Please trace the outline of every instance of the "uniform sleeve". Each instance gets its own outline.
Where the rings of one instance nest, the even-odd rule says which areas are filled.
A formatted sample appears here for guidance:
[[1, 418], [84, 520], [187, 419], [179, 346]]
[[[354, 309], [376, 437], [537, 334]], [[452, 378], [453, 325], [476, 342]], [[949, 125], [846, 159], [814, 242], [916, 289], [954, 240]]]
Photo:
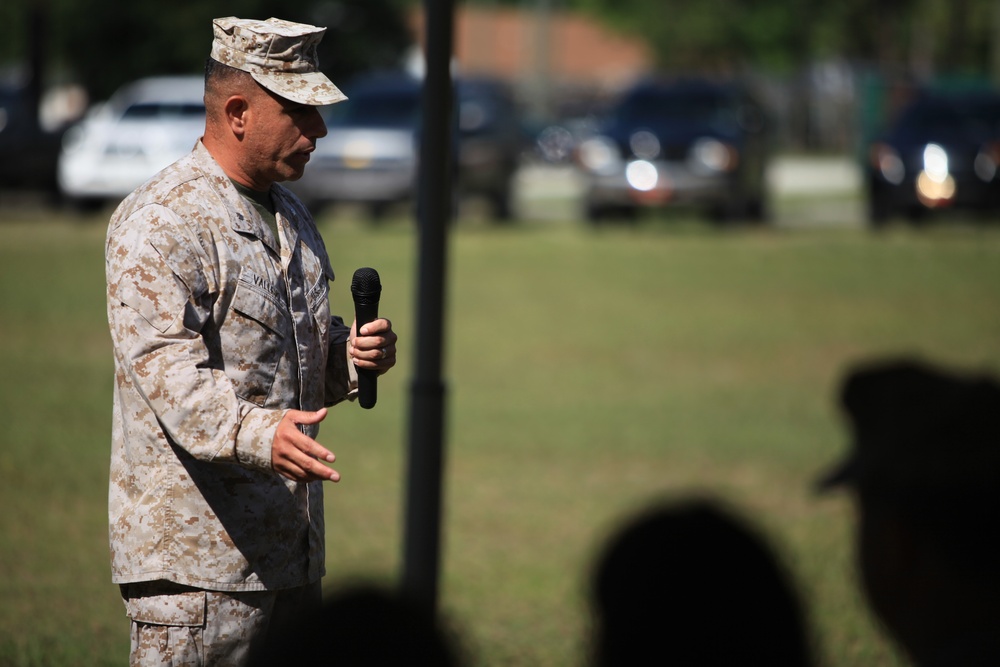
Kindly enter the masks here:
[[170, 210], [155, 205], [142, 208], [109, 232], [106, 253], [109, 324], [118, 367], [119, 385], [139, 394], [170, 441], [200, 460], [234, 462], [256, 469], [271, 471], [271, 443], [284, 411], [260, 408], [238, 398], [217, 354], [212, 355], [202, 333], [212, 314], [212, 299], [217, 273], [210, 267], [209, 254]]
[[347, 348], [351, 326], [346, 325], [340, 316], [333, 316], [331, 320], [330, 333], [330, 348], [328, 358], [325, 381], [325, 405], [331, 406], [344, 400], [354, 401], [357, 396], [357, 371], [349, 356]]

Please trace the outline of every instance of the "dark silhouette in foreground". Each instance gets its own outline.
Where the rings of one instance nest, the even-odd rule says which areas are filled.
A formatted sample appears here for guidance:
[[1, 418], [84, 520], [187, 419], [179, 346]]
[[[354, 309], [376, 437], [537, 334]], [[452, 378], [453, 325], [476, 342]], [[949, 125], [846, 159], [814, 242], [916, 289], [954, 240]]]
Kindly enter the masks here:
[[887, 630], [919, 667], [953, 666], [970, 667], [1000, 664], [1000, 550], [997, 545], [997, 530], [1000, 525], [1000, 386], [995, 379], [984, 375], [963, 375], [914, 360], [888, 360], [857, 367], [845, 378], [840, 397], [852, 431], [853, 445], [845, 460], [820, 481], [820, 488], [847, 487], [857, 508], [857, 556], [863, 589], [870, 605]]
[[767, 665], [771, 667], [812, 665], [810, 639], [796, 588], [764, 540], [731, 513], [711, 501], [694, 500], [678, 504], [653, 507], [631, 521], [611, 541], [597, 562], [592, 592], [596, 615], [596, 632], [592, 664], [596, 667], [636, 665]]
[[295, 619], [271, 634], [262, 649], [255, 654], [249, 667], [272, 667], [280, 665], [355, 667], [388, 667], [417, 665], [429, 667], [457, 667], [463, 663], [458, 642], [429, 616], [402, 596], [374, 585], [359, 585], [339, 592], [326, 599], [320, 610]]

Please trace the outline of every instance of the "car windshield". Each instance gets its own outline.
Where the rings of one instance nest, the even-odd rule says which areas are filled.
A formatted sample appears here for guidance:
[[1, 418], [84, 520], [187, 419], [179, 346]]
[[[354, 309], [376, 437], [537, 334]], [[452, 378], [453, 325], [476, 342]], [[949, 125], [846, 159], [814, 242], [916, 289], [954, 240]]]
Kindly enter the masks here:
[[333, 127], [355, 126], [396, 129], [413, 128], [419, 124], [420, 98], [418, 89], [401, 91], [381, 91], [350, 95], [348, 102], [327, 107], [326, 124]]
[[157, 102], [155, 103], [137, 103], [129, 106], [122, 115], [123, 119], [130, 120], [163, 119], [202, 118], [205, 116], [205, 108], [203, 104], [195, 103], [169, 103]]
[[620, 108], [617, 115], [620, 122], [633, 126], [653, 126], [668, 123], [710, 123], [730, 120], [731, 112], [724, 99], [717, 95], [705, 93], [686, 94], [664, 91], [649, 90], [638, 92], [626, 100]]
[[923, 132], [944, 128], [965, 127], [986, 130], [995, 133], [1000, 132], [1000, 101], [989, 99], [966, 99], [957, 98], [952, 100], [928, 100], [914, 104], [904, 111], [900, 118], [899, 128], [911, 132]]
[[980, 100], [969, 103], [966, 109], [966, 115], [971, 122], [996, 135], [1000, 134], [1000, 100], [990, 99], [992, 100]]

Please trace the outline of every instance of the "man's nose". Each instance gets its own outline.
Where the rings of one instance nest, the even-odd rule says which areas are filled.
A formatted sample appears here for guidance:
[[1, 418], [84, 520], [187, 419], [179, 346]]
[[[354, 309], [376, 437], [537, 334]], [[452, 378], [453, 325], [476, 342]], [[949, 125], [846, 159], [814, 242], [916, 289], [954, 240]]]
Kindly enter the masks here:
[[310, 127], [310, 134], [312, 138], [321, 138], [327, 135], [328, 131], [324, 119], [318, 109], [315, 109]]

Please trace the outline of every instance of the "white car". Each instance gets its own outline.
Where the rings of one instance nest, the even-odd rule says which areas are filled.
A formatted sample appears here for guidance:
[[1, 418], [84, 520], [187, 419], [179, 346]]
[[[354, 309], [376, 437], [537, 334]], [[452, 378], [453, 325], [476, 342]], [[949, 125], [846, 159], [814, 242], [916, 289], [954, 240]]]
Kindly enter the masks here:
[[67, 131], [58, 164], [58, 183], [62, 195], [70, 201], [82, 204], [99, 204], [112, 200], [120, 200], [163, 168], [190, 152], [204, 131], [205, 111], [203, 98], [204, 84], [202, 76], [165, 76], [145, 78], [122, 87], [106, 102], [94, 106], [80, 123]]

